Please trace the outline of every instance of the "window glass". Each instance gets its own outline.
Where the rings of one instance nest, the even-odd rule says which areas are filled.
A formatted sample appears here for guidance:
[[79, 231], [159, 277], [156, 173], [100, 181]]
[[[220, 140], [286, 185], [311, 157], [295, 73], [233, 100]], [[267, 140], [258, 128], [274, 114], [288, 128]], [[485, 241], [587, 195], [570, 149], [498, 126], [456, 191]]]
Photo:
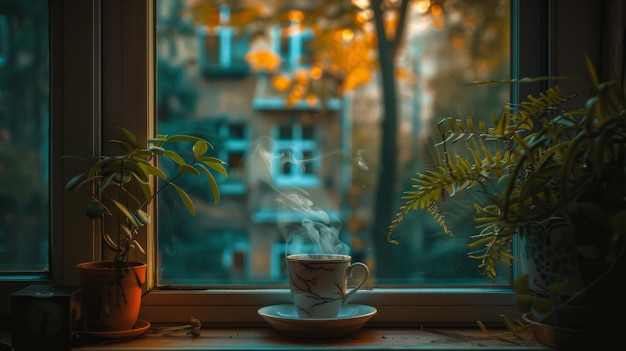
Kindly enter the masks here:
[[[477, 233], [468, 199], [459, 196], [446, 203], [448, 226], [463, 234], [451, 239], [428, 213], [415, 212], [408, 215], [394, 234], [400, 245], [388, 243], [386, 230], [408, 187], [407, 178], [441, 158], [441, 150], [436, 148], [436, 125], [442, 118], [472, 116], [489, 120], [510, 98], [509, 85], [471, 85], [475, 81], [510, 78], [510, 2], [506, 0], [415, 0], [404, 12], [390, 11], [383, 16], [388, 38], [401, 37], [401, 43], [381, 50], [386, 55], [393, 55], [392, 67], [384, 72], [379, 65], [379, 40], [368, 1], [293, 1], [280, 8], [272, 8], [274, 2], [251, 1], [246, 8], [234, 1], [232, 9], [220, 1], [157, 1], [158, 129], [165, 134], [190, 133], [206, 137], [213, 143], [215, 155], [229, 162], [230, 178], [220, 178], [221, 202], [216, 206], [205, 183], [189, 183], [198, 211], [195, 217], [186, 213], [176, 197], [163, 193], [159, 198], [157, 286], [285, 286], [284, 256], [297, 241], [303, 249], [314, 251], [329, 246], [310, 239], [310, 220], [315, 228], [332, 234], [333, 246], [350, 253], [355, 261], [364, 261], [371, 269], [369, 286], [493, 286], [478, 268], [478, 261], [467, 258], [470, 236]], [[501, 266], [495, 284], [510, 285], [511, 271]], [[401, 36], [391, 30], [400, 23], [405, 23]], [[384, 182], [383, 173], [393, 169], [393, 178]], [[389, 9], [395, 9], [401, 1], [388, 1]], [[381, 194], [392, 194], [390, 203]], [[284, 199], [299, 199], [298, 205]]]
[[48, 237], [49, 179], [49, 74], [48, 0], [7, 0], [1, 2], [0, 9], [0, 272], [30, 271], [39, 272], [48, 270], [48, 255], [49, 241]]

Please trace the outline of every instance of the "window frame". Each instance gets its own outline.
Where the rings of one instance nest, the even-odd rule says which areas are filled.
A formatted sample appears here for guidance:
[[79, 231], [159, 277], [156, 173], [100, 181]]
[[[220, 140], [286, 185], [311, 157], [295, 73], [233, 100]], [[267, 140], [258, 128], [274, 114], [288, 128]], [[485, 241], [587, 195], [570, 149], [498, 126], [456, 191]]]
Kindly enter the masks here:
[[[499, 315], [506, 310], [517, 311], [515, 295], [511, 287], [494, 287], [485, 288], [450, 289], [440, 288], [428, 288], [410, 289], [376, 288], [363, 290], [354, 296], [351, 302], [376, 306], [378, 313], [371, 321], [370, 325], [401, 326], [436, 325], [476, 326], [476, 319], [489, 323], [501, 323]], [[154, 279], [149, 279], [148, 283], [149, 287], [142, 303], [141, 317], [155, 322], [185, 322], [192, 316], [203, 321], [203, 325], [225, 326], [230, 325], [265, 325], [256, 311], [261, 307], [272, 304], [289, 303], [291, 299], [287, 289], [251, 289], [247, 288], [235, 289], [185, 290], [160, 290], [154, 288]], [[154, 276], [154, 267], [149, 267], [151, 278]], [[511, 16], [514, 23], [518, 16]], [[512, 7], [512, 13], [518, 14]]]
[[[71, 164], [60, 161], [61, 155], [74, 154], [79, 150], [87, 156], [97, 155], [103, 142], [116, 134], [115, 126], [125, 126], [140, 138], [155, 134], [156, 65], [154, 52], [156, 0], [50, 0], [53, 48], [51, 57], [53, 70], [52, 101], [51, 202], [51, 269], [49, 278], [34, 280], [30, 277], [12, 281], [11, 289], [37, 281], [48, 281], [61, 285], [76, 285], [75, 265], [79, 262], [103, 258], [102, 249], [94, 236], [93, 224], [70, 205], [79, 195], [68, 194], [63, 190], [64, 181], [77, 171]], [[374, 306], [379, 310], [369, 325], [402, 326], [476, 326], [476, 320], [496, 324], [501, 324], [500, 314], [506, 311], [516, 312], [515, 295], [511, 287], [494, 286], [487, 288], [448, 289], [441, 287], [410, 289], [378, 288], [360, 290], [350, 302]], [[205, 326], [266, 326], [257, 313], [258, 308], [271, 304], [290, 303], [288, 289], [161, 290], [155, 288], [156, 222], [146, 228], [149, 234], [142, 244], [147, 248], [148, 278], [140, 317], [153, 322], [186, 322], [192, 316], [201, 320]], [[519, 32], [520, 36], [512, 41], [512, 57], [516, 58], [523, 52], [528, 55], [512, 62], [513, 77], [545, 75], [551, 72], [550, 40], [545, 39], [551, 31], [548, 25], [553, 3], [540, 0], [511, 0], [511, 7], [513, 32]], [[527, 92], [514, 90], [513, 96]], [[78, 248], [93, 247], [91, 251]], [[515, 269], [514, 278], [520, 273]]]

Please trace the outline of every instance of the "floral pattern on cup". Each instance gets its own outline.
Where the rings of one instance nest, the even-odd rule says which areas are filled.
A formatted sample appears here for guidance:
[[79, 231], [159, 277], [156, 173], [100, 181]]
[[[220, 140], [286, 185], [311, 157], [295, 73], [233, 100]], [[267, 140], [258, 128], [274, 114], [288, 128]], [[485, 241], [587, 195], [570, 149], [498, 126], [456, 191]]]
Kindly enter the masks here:
[[[369, 275], [369, 268], [363, 263], [359, 262], [351, 263], [351, 256], [335, 254], [296, 254], [287, 256], [287, 268], [289, 279], [289, 285], [294, 304], [300, 318], [337, 318], [342, 305], [346, 304], [350, 297], [365, 284]], [[363, 277], [352, 289], [348, 289], [348, 280], [354, 269], [360, 269], [363, 273]]]

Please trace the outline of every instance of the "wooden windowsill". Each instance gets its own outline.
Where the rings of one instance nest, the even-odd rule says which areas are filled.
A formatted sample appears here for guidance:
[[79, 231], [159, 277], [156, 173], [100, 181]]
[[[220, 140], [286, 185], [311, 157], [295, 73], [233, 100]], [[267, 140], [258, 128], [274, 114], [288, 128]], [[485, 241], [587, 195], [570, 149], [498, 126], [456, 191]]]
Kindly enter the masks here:
[[[164, 350], [338, 350], [391, 350], [395, 349], [408, 350], [527, 350], [547, 351], [552, 349], [537, 343], [532, 338], [521, 340], [517, 344], [503, 341], [488, 335], [476, 328], [459, 329], [439, 328], [418, 329], [414, 328], [369, 328], [365, 327], [355, 333], [342, 338], [324, 339], [306, 339], [283, 336], [271, 328], [207, 328], [201, 330], [201, 335], [194, 337], [182, 331], [162, 335], [152, 329], [141, 336], [131, 340], [91, 340], [85, 345], [71, 349], [77, 351]], [[501, 333], [505, 330], [493, 330], [494, 334]]]

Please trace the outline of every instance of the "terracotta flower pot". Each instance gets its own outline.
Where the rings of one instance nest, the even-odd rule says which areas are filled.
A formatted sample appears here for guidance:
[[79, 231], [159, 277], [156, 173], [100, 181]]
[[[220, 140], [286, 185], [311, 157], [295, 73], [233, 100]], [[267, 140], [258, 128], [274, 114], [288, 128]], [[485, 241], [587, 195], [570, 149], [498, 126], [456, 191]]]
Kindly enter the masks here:
[[531, 326], [533, 334], [537, 341], [544, 345], [552, 347], [561, 350], [571, 350], [572, 346], [589, 339], [590, 335], [587, 331], [577, 329], [561, 327], [537, 322], [532, 314], [533, 313], [527, 313], [522, 316], [523, 320]]
[[112, 268], [112, 262], [108, 261], [100, 262], [85, 262], [77, 265], [78, 275], [78, 283], [80, 288], [79, 301], [79, 311], [78, 315], [79, 329], [86, 331], [120, 331], [132, 329], [138, 317], [140, 308], [143, 288], [146, 278], [146, 264], [138, 262], [127, 262], [125, 267], [119, 268]]

